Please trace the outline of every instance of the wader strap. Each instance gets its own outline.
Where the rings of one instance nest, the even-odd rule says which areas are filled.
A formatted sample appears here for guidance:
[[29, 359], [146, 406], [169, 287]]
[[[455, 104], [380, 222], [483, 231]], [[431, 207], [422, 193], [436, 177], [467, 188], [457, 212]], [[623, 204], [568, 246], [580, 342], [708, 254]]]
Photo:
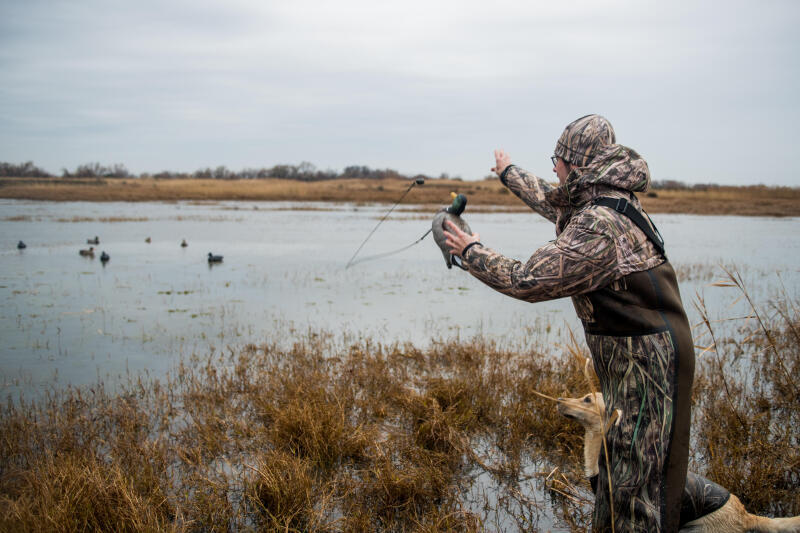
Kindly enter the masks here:
[[664, 243], [663, 239], [652, 221], [648, 224], [641, 212], [634, 207], [624, 198], [599, 197], [594, 199], [592, 204], [611, 208], [626, 216], [638, 227], [640, 228], [651, 241], [659, 252], [664, 256]]

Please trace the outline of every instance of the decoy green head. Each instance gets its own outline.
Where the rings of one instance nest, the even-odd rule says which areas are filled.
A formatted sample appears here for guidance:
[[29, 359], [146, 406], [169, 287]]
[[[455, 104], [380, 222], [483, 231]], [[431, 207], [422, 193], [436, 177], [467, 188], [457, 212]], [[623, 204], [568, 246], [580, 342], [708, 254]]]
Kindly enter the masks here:
[[455, 192], [451, 192], [451, 196], [453, 199], [451, 204], [446, 211], [456, 216], [460, 216], [464, 211], [466, 207], [467, 203], [467, 197], [463, 194], [456, 194]]

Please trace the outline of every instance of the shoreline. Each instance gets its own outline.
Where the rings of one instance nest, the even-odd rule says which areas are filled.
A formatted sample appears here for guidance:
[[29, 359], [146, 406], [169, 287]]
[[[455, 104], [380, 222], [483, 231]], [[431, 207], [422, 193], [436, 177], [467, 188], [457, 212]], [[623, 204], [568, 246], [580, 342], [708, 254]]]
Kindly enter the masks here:
[[[99, 202], [255, 201], [285, 201], [341, 203], [377, 203], [394, 204], [409, 187], [409, 180], [391, 179], [342, 179], [313, 182], [274, 179], [254, 180], [175, 179], [161, 180], [150, 178], [117, 179], [109, 178], [63, 179], [59, 178], [0, 178], [0, 198], [41, 201], [65, 202], [76, 201]], [[722, 186], [705, 189], [656, 190], [637, 195], [648, 213], [790, 217], [800, 216], [800, 188], [756, 186]], [[438, 206], [450, 204], [450, 191], [466, 194], [472, 211], [526, 212], [530, 209], [507, 190], [498, 180], [466, 181], [431, 179], [409, 191], [402, 201], [405, 205]]]

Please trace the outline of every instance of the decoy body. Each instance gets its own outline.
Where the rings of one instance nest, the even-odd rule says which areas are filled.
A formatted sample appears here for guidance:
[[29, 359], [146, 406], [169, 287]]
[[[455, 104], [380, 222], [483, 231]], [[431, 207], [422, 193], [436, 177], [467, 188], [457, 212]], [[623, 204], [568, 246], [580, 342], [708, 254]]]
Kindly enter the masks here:
[[27, 246], [24, 242], [20, 240], [17, 245], [17, 248], [21, 250], [26, 248]]
[[448, 229], [445, 225], [445, 221], [449, 221], [453, 223], [463, 231], [472, 235], [471, 227], [459, 216], [464, 212], [467, 202], [466, 196], [462, 194], [451, 193], [453, 200], [451, 205], [443, 208], [434, 216], [432, 224], [432, 232], [436, 243], [440, 248], [444, 257], [448, 269], [452, 268], [453, 262], [453, 256], [450, 252], [447, 246], [444, 231]]
[[92, 239], [87, 239], [87, 244], [97, 245], [100, 243], [99, 238], [100, 237], [96, 236]]
[[101, 253], [100, 260], [102, 263], [106, 263], [108, 260], [109, 262], [110, 256], [104, 251]]
[[183, 247], [187, 247], [188, 245], [188, 244], [185, 239], [183, 239], [180, 246]]
[[223, 260], [223, 256], [219, 255], [213, 255], [213, 254], [209, 252], [208, 255], [208, 262], [211, 263], [221, 263]]
[[94, 252], [93, 247], [88, 248], [90, 249], [83, 249], [79, 250], [79, 254], [82, 256], [89, 257], [94, 257]]

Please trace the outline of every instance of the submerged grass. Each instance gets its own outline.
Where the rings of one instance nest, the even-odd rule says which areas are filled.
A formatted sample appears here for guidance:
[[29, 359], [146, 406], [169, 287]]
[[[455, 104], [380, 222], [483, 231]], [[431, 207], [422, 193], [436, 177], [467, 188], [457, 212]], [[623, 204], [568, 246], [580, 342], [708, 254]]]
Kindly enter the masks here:
[[[547, 396], [574, 396], [590, 389], [581, 364], [582, 353], [575, 343], [548, 353], [510, 351], [478, 339], [468, 342], [435, 342], [425, 350], [409, 345], [383, 345], [366, 340], [338, 349], [324, 334], [308, 334], [289, 349], [254, 345], [182, 363], [164, 382], [133, 379], [112, 395], [101, 386], [56, 391], [40, 402], [8, 401], [0, 417], [0, 531], [71, 531], [88, 530], [153, 531], [457, 531], [557, 529], [579, 531], [587, 529], [592, 500], [582, 473], [581, 428], [557, 414]], [[788, 300], [744, 324], [740, 339], [715, 340], [699, 359], [695, 391], [692, 468], [731, 489], [752, 512], [781, 515], [800, 514], [800, 404], [795, 377], [800, 371], [800, 314]]]

